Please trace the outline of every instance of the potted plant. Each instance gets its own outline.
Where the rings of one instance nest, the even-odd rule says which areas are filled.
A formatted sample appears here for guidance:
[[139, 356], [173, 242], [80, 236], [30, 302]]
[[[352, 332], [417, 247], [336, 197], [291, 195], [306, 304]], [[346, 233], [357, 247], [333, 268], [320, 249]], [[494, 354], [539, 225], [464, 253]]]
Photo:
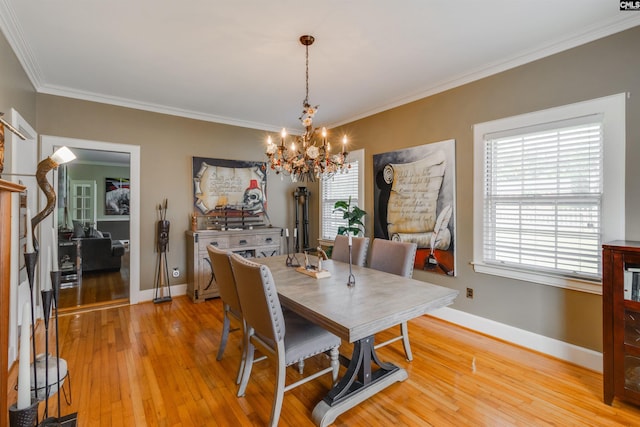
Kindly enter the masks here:
[[366, 215], [365, 211], [361, 209], [356, 205], [351, 205], [351, 197], [349, 197], [348, 201], [337, 201], [334, 206], [334, 212], [343, 212], [343, 219], [347, 219], [347, 226], [340, 226], [338, 229], [338, 234], [343, 235], [349, 233], [353, 236], [358, 236], [361, 232], [364, 236], [365, 227], [362, 218]]

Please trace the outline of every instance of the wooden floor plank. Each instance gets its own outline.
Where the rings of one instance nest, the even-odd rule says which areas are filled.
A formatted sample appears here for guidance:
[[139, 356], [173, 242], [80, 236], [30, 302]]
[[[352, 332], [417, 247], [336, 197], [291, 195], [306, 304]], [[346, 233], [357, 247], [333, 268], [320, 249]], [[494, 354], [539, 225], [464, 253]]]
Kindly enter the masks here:
[[[216, 299], [195, 305], [187, 297], [175, 297], [171, 302], [160, 304], [149, 303], [60, 316], [61, 356], [68, 361], [73, 387], [72, 405], [62, 404], [62, 415], [78, 411], [79, 426], [259, 426], [268, 423], [272, 403], [275, 372], [273, 363], [268, 360], [255, 364], [245, 397], [237, 398], [235, 380], [240, 352], [240, 333], [231, 334], [223, 359], [216, 362], [222, 319], [220, 301]], [[427, 316], [409, 322], [414, 362], [407, 362], [400, 342], [379, 350], [380, 357], [408, 369], [409, 379], [396, 384], [337, 418], [335, 426], [363, 427], [387, 426], [623, 426], [640, 425], [640, 408], [615, 401], [613, 407], [602, 403], [602, 375], [456, 326]], [[330, 388], [330, 376], [325, 376], [285, 393], [280, 426], [312, 426], [310, 419], [312, 407]], [[327, 366], [326, 356], [308, 361], [305, 371]], [[298, 378], [298, 372], [291, 368], [287, 373], [288, 383]], [[341, 353], [349, 354], [351, 346], [343, 343]], [[377, 335], [376, 340], [384, 340], [387, 332]], [[13, 390], [9, 401], [16, 400]], [[49, 406], [58, 404], [53, 398]]]

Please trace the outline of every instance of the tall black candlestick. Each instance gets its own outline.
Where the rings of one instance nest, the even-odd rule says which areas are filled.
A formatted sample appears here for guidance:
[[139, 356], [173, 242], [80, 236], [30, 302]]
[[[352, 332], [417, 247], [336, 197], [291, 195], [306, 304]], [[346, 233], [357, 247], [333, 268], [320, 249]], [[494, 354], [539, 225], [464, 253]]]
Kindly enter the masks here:
[[36, 401], [37, 399], [37, 368], [35, 362], [36, 353], [35, 330], [35, 307], [33, 293], [35, 270], [38, 258], [38, 252], [32, 252], [30, 253], [24, 253], [25, 264], [30, 292], [31, 322], [32, 349], [34, 360], [33, 366], [34, 382], [36, 389]]
[[59, 308], [58, 304], [59, 300], [59, 294], [61, 278], [61, 273], [58, 269], [57, 271], [51, 271], [50, 274], [52, 284], [53, 296], [53, 302], [55, 309], [54, 315], [55, 317], [55, 332], [56, 358], [57, 380], [57, 392], [58, 416], [59, 418], [61, 413], [60, 380], [61, 382], [60, 373], [60, 360], [59, 347], [58, 312]]
[[[44, 419], [48, 418], [49, 377], [49, 323], [53, 292], [52, 288], [47, 290], [42, 290], [41, 292], [45, 330], [45, 382], [44, 387], [45, 395], [44, 393], [45, 404]], [[38, 388], [36, 383], [36, 397], [38, 394]]]

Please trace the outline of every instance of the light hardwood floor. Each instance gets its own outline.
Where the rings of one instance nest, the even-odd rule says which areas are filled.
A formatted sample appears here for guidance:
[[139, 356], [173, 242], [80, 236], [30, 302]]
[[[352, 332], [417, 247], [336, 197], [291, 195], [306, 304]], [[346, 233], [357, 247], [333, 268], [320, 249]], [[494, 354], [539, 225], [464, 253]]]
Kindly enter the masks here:
[[[221, 302], [217, 299], [194, 305], [187, 297], [175, 297], [172, 302], [159, 304], [149, 303], [60, 316], [61, 355], [69, 362], [74, 400], [70, 408], [63, 404], [62, 415], [78, 411], [79, 426], [264, 426], [269, 419], [274, 379], [274, 366], [268, 361], [259, 362], [254, 368], [245, 398], [236, 398], [235, 374], [239, 357], [240, 333], [231, 334], [223, 361], [215, 360], [221, 326]], [[406, 367], [409, 379], [390, 387], [337, 419], [335, 426], [627, 426], [640, 425], [640, 409], [617, 401], [611, 407], [602, 403], [602, 376], [597, 373], [496, 340], [427, 316], [409, 322], [414, 362], [405, 362], [401, 342], [378, 351], [382, 358]], [[312, 426], [310, 419], [311, 409], [330, 387], [330, 376], [326, 376], [285, 393], [280, 426]], [[322, 356], [307, 363], [306, 370], [328, 365]], [[298, 377], [295, 369], [289, 369], [288, 382]], [[348, 355], [350, 347], [344, 344], [340, 351]]]
[[119, 271], [105, 271], [84, 273], [80, 284], [76, 283], [68, 285], [63, 284], [60, 294], [60, 302], [61, 312], [71, 312], [79, 310], [84, 310], [96, 307], [112, 305], [120, 305], [129, 301], [129, 287], [130, 279], [129, 274], [130, 270], [129, 265], [129, 252], [126, 252], [122, 259], [122, 265]]

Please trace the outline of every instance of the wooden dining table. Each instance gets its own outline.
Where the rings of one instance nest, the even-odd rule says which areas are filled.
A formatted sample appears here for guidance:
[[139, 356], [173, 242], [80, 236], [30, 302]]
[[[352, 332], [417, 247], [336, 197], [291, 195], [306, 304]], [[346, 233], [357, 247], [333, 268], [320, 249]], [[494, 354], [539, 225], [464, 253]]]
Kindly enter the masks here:
[[[420, 316], [431, 311], [451, 304], [458, 294], [456, 290], [368, 268], [330, 260], [322, 261], [322, 270], [328, 271], [330, 277], [318, 278], [296, 271], [295, 267], [287, 267], [287, 256], [291, 260], [291, 255], [255, 259], [270, 268], [275, 281], [280, 301], [282, 305], [335, 334], [344, 340], [354, 344], [351, 358], [342, 357], [342, 361], [347, 367], [345, 374], [313, 409], [312, 418], [317, 426], [326, 426], [334, 422], [339, 415], [396, 382], [401, 382], [408, 378], [406, 370], [394, 364], [382, 361], [378, 356], [374, 347], [374, 334]], [[304, 264], [306, 256], [296, 253], [294, 260]], [[350, 273], [356, 281], [353, 286], [347, 285]], [[309, 256], [313, 263], [317, 263], [317, 258]]]

